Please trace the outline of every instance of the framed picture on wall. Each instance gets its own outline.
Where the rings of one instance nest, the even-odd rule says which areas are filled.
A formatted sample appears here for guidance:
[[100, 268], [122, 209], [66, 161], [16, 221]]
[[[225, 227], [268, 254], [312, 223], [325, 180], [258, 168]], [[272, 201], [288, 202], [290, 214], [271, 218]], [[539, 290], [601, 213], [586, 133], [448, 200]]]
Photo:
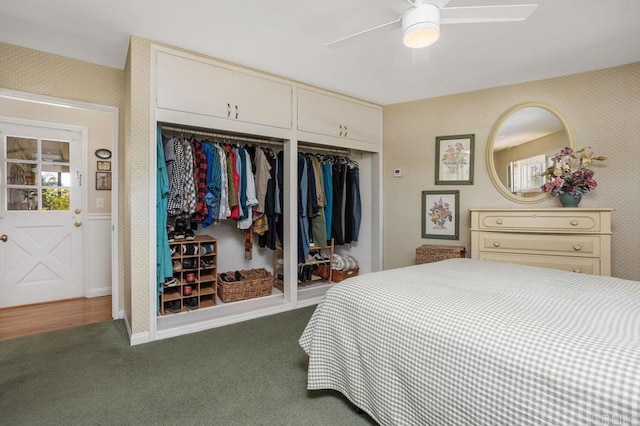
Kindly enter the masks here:
[[109, 161], [97, 161], [97, 170], [100, 171], [111, 171], [111, 162]]
[[422, 238], [446, 239], [459, 240], [459, 191], [455, 191], [422, 191]]
[[96, 190], [112, 190], [111, 172], [96, 172]]
[[475, 134], [440, 136], [436, 138], [435, 185], [469, 185], [473, 184], [474, 159], [474, 148]]

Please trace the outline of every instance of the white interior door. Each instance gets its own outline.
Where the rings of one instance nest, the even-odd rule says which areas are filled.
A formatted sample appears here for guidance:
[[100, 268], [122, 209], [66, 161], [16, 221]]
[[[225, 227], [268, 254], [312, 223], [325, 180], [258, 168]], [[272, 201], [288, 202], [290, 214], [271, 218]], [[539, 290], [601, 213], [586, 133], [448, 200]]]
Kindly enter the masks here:
[[83, 296], [83, 260], [81, 171], [82, 161], [82, 133], [76, 130], [19, 123], [0, 120], [0, 280], [0, 308], [79, 297]]

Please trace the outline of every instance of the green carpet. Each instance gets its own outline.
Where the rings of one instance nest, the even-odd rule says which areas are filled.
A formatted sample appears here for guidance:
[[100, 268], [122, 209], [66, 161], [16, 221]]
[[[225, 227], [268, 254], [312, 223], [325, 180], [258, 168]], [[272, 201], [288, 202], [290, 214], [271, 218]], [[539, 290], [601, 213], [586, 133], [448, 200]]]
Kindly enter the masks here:
[[367, 415], [357, 413], [341, 394], [331, 391], [306, 391], [307, 357], [297, 342], [315, 307], [309, 307], [188, 335], [130, 347], [124, 324], [121, 320], [95, 324], [0, 341], [0, 425], [304, 425], [375, 425]]

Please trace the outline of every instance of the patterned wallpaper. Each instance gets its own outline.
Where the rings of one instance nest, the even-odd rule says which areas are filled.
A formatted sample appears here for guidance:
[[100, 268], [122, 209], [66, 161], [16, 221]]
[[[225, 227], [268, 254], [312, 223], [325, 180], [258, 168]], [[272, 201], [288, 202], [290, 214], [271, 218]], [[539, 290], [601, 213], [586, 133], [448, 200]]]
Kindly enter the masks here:
[[[124, 117], [124, 74], [122, 70], [103, 66], [27, 48], [0, 42], [0, 87], [8, 89], [103, 105], [119, 107], [119, 133], [118, 138], [121, 144], [124, 139], [125, 126]], [[124, 307], [124, 259], [120, 255], [119, 296], [119, 307]], [[119, 195], [120, 217], [124, 208], [124, 192], [120, 190]], [[121, 185], [124, 181], [124, 167], [120, 166], [118, 179]], [[124, 232], [123, 223], [119, 223], [119, 240], [123, 242]]]
[[[608, 160], [594, 167], [598, 188], [583, 197], [581, 207], [614, 207], [612, 219], [612, 275], [627, 279], [640, 280], [639, 248], [640, 228], [635, 222], [640, 208], [640, 182], [636, 172], [640, 143], [637, 138], [640, 133], [640, 62], [608, 69], [418, 101], [384, 106], [384, 269], [413, 265], [415, 258], [415, 248], [423, 244], [460, 244], [470, 250], [469, 208], [493, 207], [514, 208], [526, 206], [506, 199], [494, 188], [486, 168], [485, 154], [490, 131], [501, 114], [514, 105], [526, 102], [541, 102], [552, 106], [562, 114], [570, 126], [577, 147], [591, 146], [596, 154], [609, 156]], [[473, 186], [434, 185], [435, 140], [437, 136], [475, 133], [475, 176]], [[421, 194], [422, 190], [460, 190], [460, 241], [421, 239]], [[541, 207], [560, 207], [555, 196], [537, 205]], [[402, 169], [402, 177], [394, 179], [392, 171], [397, 168]]]
[[150, 44], [148, 40], [133, 36], [130, 42], [130, 49], [127, 64], [127, 119], [128, 123], [126, 131], [126, 182], [130, 183], [125, 187], [127, 201], [125, 221], [127, 229], [127, 243], [128, 255], [126, 259], [128, 277], [126, 281], [130, 287], [130, 301], [129, 322], [133, 334], [148, 332], [150, 328], [149, 319], [149, 261], [150, 257], [149, 246], [150, 239], [149, 228], [150, 177], [156, 175], [149, 170], [149, 161], [151, 154], [155, 155], [155, 146], [150, 145]]

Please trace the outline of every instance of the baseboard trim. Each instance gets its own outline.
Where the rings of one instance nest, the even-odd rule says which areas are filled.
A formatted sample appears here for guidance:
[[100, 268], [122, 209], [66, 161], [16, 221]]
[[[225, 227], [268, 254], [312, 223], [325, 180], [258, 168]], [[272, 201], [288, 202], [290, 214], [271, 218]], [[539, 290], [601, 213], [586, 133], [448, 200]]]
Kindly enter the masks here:
[[113, 290], [109, 287], [102, 287], [104, 288], [91, 289], [89, 290], [89, 294], [86, 296], [89, 298], [105, 296], [111, 295]]
[[134, 334], [133, 333], [127, 317], [121, 310], [123, 316], [127, 332], [129, 336], [130, 341], [130, 345], [133, 346], [150, 342], [150, 336], [149, 332], [138, 333]]

